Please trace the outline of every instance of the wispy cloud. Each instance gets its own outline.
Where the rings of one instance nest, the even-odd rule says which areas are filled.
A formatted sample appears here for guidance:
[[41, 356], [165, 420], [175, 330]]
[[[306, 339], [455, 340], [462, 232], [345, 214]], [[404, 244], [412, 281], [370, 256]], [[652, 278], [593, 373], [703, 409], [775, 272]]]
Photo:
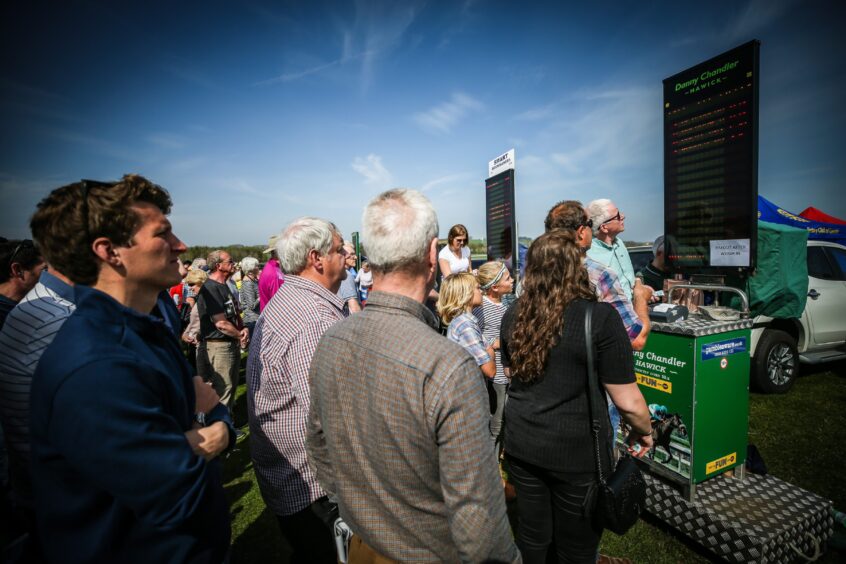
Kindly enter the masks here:
[[470, 173], [465, 172], [463, 173], [458, 173], [445, 175], [434, 179], [427, 182], [420, 187], [420, 191], [424, 193], [431, 190], [436, 187], [448, 185], [464, 181], [473, 178], [474, 175]]
[[650, 151], [652, 141], [660, 138], [660, 113], [653, 110], [660, 107], [660, 93], [651, 89], [633, 87], [628, 89], [596, 90], [583, 93], [581, 102], [576, 107], [559, 117], [556, 134], [562, 140], [561, 149], [552, 154], [552, 160], [570, 174], [602, 173], [627, 167], [636, 167], [655, 156]]
[[178, 172], [185, 172], [194, 170], [208, 163], [209, 159], [203, 156], [198, 156], [178, 160], [171, 162], [168, 166], [170, 170]]
[[484, 104], [477, 100], [463, 93], [458, 92], [453, 94], [450, 100], [440, 104], [426, 111], [414, 115], [413, 119], [423, 129], [431, 133], [440, 133], [447, 134], [464, 118], [469, 114], [484, 109]]
[[314, 60], [309, 64], [288, 70], [274, 77], [256, 82], [254, 85], [259, 86], [293, 82], [309, 76], [321, 74], [336, 68], [349, 67], [357, 68], [359, 89], [363, 92], [367, 91], [373, 79], [378, 59], [387, 55], [402, 44], [403, 37], [422, 7], [423, 2], [394, 2], [386, 0], [356, 0], [355, 5], [355, 16], [352, 22], [338, 26], [340, 49], [338, 56], [326, 61]]
[[219, 90], [219, 85], [196, 66], [186, 61], [172, 57], [166, 57], [166, 62], [161, 66], [162, 70], [171, 75], [182, 80], [209, 90]]
[[479, 3], [479, 0], [463, 0], [457, 14], [454, 18], [452, 24], [444, 30], [437, 48], [442, 49], [448, 47], [454, 37], [462, 33], [473, 17], [473, 10], [474, 5]]
[[748, 40], [786, 15], [793, 6], [798, 4], [798, 0], [752, 0], [743, 7], [738, 9], [738, 13], [727, 18], [728, 24], [721, 29], [699, 34], [695, 34], [671, 39], [668, 45], [674, 49], [683, 48], [702, 43], [725, 48], [737, 43]]
[[392, 183], [393, 179], [392, 175], [383, 164], [381, 156], [372, 153], [364, 157], [356, 157], [351, 165], [354, 171], [362, 175], [365, 180], [365, 184], [379, 188], [386, 188]]
[[547, 105], [531, 108], [520, 113], [515, 116], [515, 119], [521, 121], [538, 121], [547, 119], [555, 114], [556, 108], [556, 104], [547, 104]]
[[738, 17], [730, 19], [730, 24], [725, 31], [726, 37], [731, 40], [744, 40], [753, 36], [760, 30], [770, 25], [784, 15], [796, 0], [751, 0]]
[[86, 149], [90, 152], [120, 160], [131, 161], [136, 163], [143, 162], [147, 160], [139, 151], [131, 149], [123, 144], [77, 132], [56, 128], [37, 128], [42, 134]]
[[31, 116], [45, 119], [49, 121], [82, 122], [83, 118], [75, 113], [67, 111], [64, 107], [70, 105], [68, 99], [61, 95], [30, 84], [23, 83], [4, 77], [0, 77], [0, 104], [17, 114]]
[[185, 147], [186, 143], [185, 139], [175, 134], [167, 133], [155, 133], [147, 136], [147, 141], [152, 144], [163, 149], [177, 150]]

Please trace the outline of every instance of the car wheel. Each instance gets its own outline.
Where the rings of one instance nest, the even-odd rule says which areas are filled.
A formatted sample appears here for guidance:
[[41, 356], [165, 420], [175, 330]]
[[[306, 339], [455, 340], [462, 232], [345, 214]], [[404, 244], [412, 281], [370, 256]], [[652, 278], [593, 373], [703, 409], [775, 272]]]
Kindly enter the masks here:
[[772, 329], [765, 329], [757, 345], [755, 356], [753, 360], [753, 370], [756, 387], [761, 393], [786, 393], [791, 389], [798, 375], [799, 365], [799, 358], [795, 339], [784, 331]]

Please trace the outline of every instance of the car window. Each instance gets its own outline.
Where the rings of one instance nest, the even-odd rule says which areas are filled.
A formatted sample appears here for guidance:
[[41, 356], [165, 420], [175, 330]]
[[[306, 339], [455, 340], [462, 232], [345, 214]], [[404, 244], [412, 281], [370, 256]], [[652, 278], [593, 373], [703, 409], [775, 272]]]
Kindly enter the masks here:
[[835, 278], [835, 274], [831, 264], [825, 254], [823, 247], [811, 246], [807, 248], [807, 263], [809, 276], [821, 279], [830, 280]]
[[842, 249], [831, 247], [827, 247], [826, 249], [830, 257], [833, 258], [833, 262], [839, 267], [839, 272], [835, 273], [835, 278], [838, 280], [846, 280], [846, 252]]
[[653, 257], [651, 249], [640, 250], [639, 249], [634, 251], [629, 250], [630, 257], [634, 272], [636, 273], [642, 270], [646, 265], [652, 261]]

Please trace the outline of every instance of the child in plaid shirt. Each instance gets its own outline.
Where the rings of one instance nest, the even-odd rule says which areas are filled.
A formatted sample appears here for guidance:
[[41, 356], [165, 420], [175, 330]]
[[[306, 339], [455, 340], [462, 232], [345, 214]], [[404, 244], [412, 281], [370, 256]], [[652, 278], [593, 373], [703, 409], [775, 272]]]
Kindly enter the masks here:
[[478, 321], [472, 313], [472, 309], [482, 304], [482, 295], [479, 283], [472, 274], [464, 272], [450, 275], [445, 278], [442, 284], [437, 309], [444, 323], [448, 325], [447, 338], [459, 344], [473, 356], [485, 377], [491, 379], [496, 375], [495, 354], [495, 349], [498, 345], [498, 339], [490, 343], [485, 341], [480, 330]]

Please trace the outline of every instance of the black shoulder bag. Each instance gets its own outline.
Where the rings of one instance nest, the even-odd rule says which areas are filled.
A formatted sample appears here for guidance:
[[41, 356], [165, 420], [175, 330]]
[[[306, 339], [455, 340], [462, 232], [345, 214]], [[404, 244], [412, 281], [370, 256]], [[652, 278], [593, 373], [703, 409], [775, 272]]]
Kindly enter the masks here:
[[592, 339], [591, 321], [594, 303], [588, 302], [585, 317], [585, 335], [587, 351], [588, 386], [588, 400], [599, 485], [596, 498], [595, 513], [599, 523], [605, 528], [619, 535], [625, 534], [637, 521], [645, 502], [646, 492], [646, 485], [640, 470], [634, 460], [629, 455], [623, 455], [612, 472], [606, 477], [602, 470], [601, 443], [600, 437], [601, 429], [599, 417], [607, 413], [607, 402], [598, 403], [597, 391], [599, 385], [595, 367], [595, 354]]

